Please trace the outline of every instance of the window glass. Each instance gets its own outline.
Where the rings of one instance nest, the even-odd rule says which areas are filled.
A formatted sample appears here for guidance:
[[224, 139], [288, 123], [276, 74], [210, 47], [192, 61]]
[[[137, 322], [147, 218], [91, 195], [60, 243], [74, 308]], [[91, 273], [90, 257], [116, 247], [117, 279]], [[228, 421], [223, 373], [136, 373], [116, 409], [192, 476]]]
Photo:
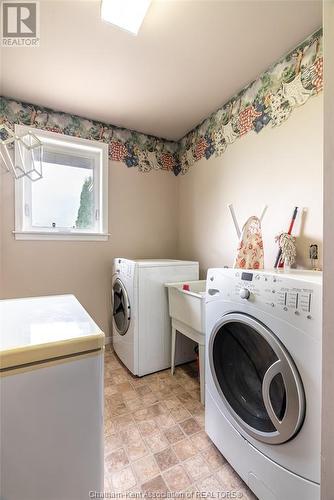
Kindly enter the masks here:
[[130, 305], [128, 301], [127, 293], [121, 281], [117, 279], [113, 286], [113, 315], [115, 323], [117, 329], [119, 334], [124, 335], [127, 331], [129, 326], [130, 314]]
[[33, 183], [31, 187], [32, 191], [31, 200], [32, 222], [32, 227], [49, 228], [55, 227], [60, 228], [87, 229], [92, 229], [94, 225], [94, 192], [93, 185], [94, 173], [93, 169], [76, 167], [65, 165], [49, 163], [43, 163], [43, 178], [37, 182]]
[[[42, 155], [38, 157], [42, 175], [34, 182], [25, 176], [15, 183], [15, 239], [69, 239], [106, 241], [108, 237], [108, 145], [103, 143], [59, 134], [52, 132], [34, 129], [34, 133], [42, 143]], [[15, 161], [22, 170], [29, 171], [34, 168], [34, 160], [28, 149], [21, 152], [16, 146], [15, 151]], [[30, 128], [22, 125], [17, 125], [14, 129], [19, 136], [29, 133]]]

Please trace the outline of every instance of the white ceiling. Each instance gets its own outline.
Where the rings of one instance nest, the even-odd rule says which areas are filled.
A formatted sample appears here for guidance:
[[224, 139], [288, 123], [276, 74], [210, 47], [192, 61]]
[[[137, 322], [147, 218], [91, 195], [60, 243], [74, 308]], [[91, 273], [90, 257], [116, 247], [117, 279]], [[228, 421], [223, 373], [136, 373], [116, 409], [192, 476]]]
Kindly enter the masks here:
[[284, 0], [241, 1], [237, 0], [153, 0], [137, 38], [100, 20], [100, 2], [96, 0], [41, 0], [41, 43], [39, 48], [2, 48], [1, 79], [3, 95], [171, 139], [178, 139], [191, 129], [269, 66], [321, 25], [322, 1]]

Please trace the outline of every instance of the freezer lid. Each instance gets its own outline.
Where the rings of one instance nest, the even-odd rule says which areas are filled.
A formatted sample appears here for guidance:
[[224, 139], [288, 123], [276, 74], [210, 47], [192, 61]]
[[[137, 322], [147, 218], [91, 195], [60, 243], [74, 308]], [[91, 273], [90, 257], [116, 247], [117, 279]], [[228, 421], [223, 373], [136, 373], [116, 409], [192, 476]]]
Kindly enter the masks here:
[[53, 296], [0, 300], [0, 369], [2, 370], [61, 357], [73, 355], [102, 348], [104, 344], [104, 334], [73, 295]]

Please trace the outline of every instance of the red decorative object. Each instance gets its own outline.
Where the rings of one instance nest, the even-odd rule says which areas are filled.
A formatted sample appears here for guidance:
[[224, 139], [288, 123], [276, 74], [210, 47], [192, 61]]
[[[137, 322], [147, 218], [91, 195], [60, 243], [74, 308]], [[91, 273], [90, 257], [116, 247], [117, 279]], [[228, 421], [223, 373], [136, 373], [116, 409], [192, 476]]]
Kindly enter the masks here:
[[315, 75], [314, 79], [312, 80], [312, 84], [313, 84], [317, 93], [318, 93], [323, 90], [323, 58], [321, 57], [316, 60], [313, 66], [314, 71]]
[[202, 138], [196, 143], [195, 148], [195, 156], [196, 160], [200, 160], [204, 155], [205, 151], [208, 146], [208, 145], [206, 141], [204, 138]]
[[175, 161], [173, 155], [170, 153], [164, 153], [161, 155], [162, 167], [165, 170], [172, 170], [175, 164]]
[[249, 106], [239, 113], [238, 122], [238, 127], [240, 136], [242, 136], [254, 128], [253, 126], [253, 122], [255, 118], [259, 117], [262, 113], [255, 110], [254, 106]]
[[122, 161], [127, 155], [127, 148], [121, 142], [117, 141], [112, 141], [110, 145], [109, 150], [111, 157], [112, 160], [117, 161]]

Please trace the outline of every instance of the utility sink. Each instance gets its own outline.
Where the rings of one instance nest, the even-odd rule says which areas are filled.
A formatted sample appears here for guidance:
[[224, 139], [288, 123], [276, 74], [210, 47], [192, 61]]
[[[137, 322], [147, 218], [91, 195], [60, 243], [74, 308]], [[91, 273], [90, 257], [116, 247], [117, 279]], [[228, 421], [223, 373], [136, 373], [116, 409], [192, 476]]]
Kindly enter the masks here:
[[[204, 334], [205, 330], [204, 311], [204, 306], [206, 291], [206, 280], [200, 280], [198, 281], [192, 281], [173, 283], [167, 283], [164, 285], [168, 288], [169, 306], [169, 316], [179, 321], [200, 333]], [[189, 285], [190, 291], [183, 290], [183, 285]]]
[[[205, 321], [204, 314], [205, 308], [206, 280], [185, 282], [171, 283], [164, 284], [168, 288], [169, 308], [169, 314], [171, 318], [172, 333], [171, 360], [171, 372], [174, 373], [175, 363], [176, 335], [178, 331], [198, 344], [200, 376], [200, 385], [201, 401], [203, 405], [205, 401]], [[189, 290], [183, 290], [183, 285], [188, 285]]]

